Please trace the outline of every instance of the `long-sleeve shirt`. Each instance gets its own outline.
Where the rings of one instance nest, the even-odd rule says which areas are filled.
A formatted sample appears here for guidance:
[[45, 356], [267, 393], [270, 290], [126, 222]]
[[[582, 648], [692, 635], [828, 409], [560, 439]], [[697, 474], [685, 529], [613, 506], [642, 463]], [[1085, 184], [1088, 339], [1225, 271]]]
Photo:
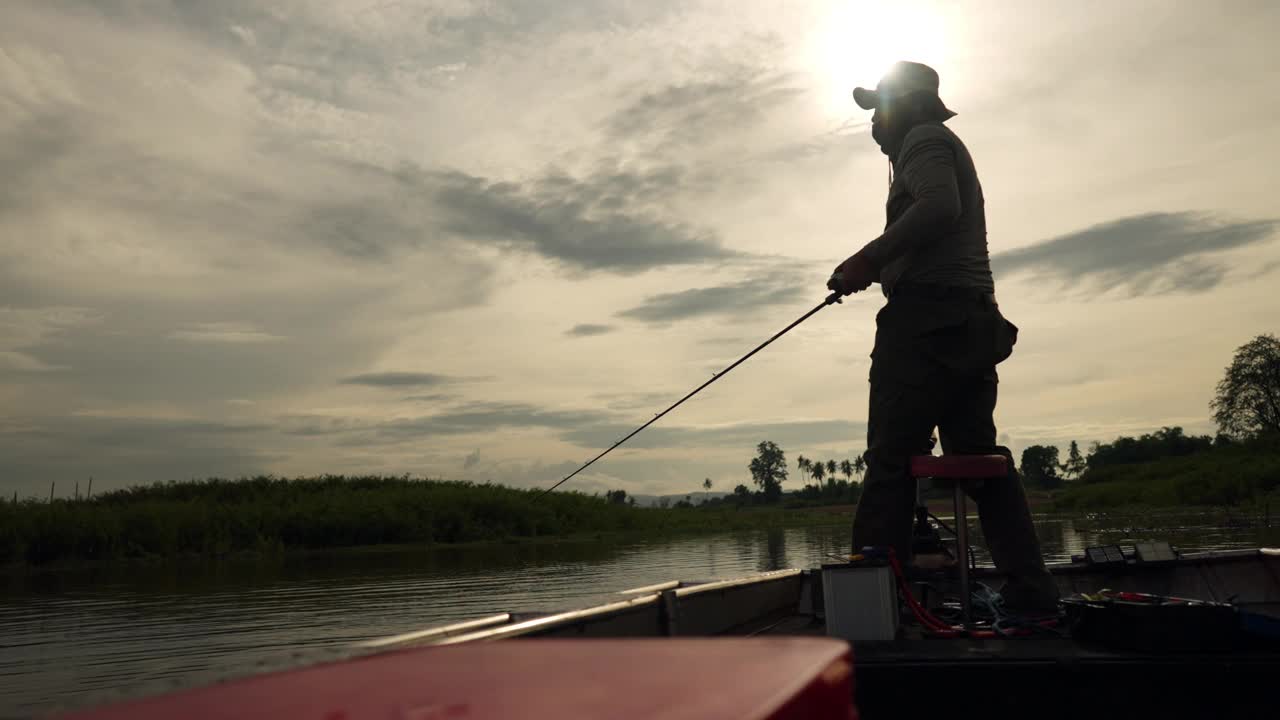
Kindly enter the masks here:
[[900, 151], [893, 160], [894, 176], [886, 206], [886, 231], [861, 251], [880, 271], [879, 280], [887, 297], [897, 283], [908, 282], [961, 287], [994, 292], [987, 244], [983, 193], [971, 156], [959, 138], [940, 122], [928, 122], [911, 129], [905, 137]]

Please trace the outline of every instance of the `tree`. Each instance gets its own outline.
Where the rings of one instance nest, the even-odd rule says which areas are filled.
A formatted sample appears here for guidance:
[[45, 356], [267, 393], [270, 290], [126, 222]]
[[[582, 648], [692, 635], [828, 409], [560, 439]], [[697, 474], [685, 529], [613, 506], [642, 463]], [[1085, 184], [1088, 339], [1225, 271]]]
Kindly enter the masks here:
[[854, 459], [854, 470], [859, 476], [859, 480], [861, 480], [866, 469], [866, 463], [865, 459], [861, 454]]
[[819, 461], [812, 464], [811, 473], [817, 486], [821, 489], [826, 472], [826, 468], [825, 464]]
[[705, 491], [710, 491], [712, 487], [712, 481], [707, 477], [702, 484]]
[[845, 477], [847, 483], [852, 483], [852, 476], [854, 472], [854, 464], [846, 458], [840, 464], [840, 471]]
[[1223, 379], [1217, 385], [1215, 397], [1209, 405], [1214, 411], [1214, 419], [1223, 433], [1240, 439], [1263, 434], [1280, 434], [1280, 341], [1272, 334], [1263, 334], [1237, 349], [1230, 366], [1226, 368]]
[[748, 487], [744, 484], [738, 484], [734, 489], [734, 495], [740, 498], [745, 498], [750, 495], [750, 491]]
[[784, 451], [771, 441], [762, 441], [757, 447], [757, 456], [751, 460], [749, 467], [753, 480], [760, 489], [766, 502], [776, 502], [781, 496], [781, 483], [786, 480], [788, 474]]
[[1067, 461], [1062, 466], [1063, 474], [1068, 478], [1075, 479], [1079, 477], [1086, 467], [1085, 461], [1079, 449], [1078, 443], [1072, 439], [1069, 448]]
[[830, 483], [834, 483], [838, 468], [837, 464], [833, 459], [829, 459], [826, 463], [826, 473]]
[[1060, 450], [1055, 446], [1032, 445], [1023, 450], [1021, 462], [1021, 472], [1025, 483], [1030, 486], [1050, 489], [1061, 487], [1063, 481], [1057, 474], [1059, 466], [1058, 455]]
[[620, 489], [618, 490], [609, 490], [606, 494], [606, 499], [608, 503], [615, 504], [625, 504], [627, 501], [627, 494], [625, 490]]

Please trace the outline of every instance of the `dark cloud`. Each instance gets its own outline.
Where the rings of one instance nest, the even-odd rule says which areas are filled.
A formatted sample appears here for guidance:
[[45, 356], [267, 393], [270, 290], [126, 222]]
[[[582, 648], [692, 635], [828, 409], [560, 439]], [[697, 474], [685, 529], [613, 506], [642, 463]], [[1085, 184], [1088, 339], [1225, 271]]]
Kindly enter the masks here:
[[638, 306], [619, 312], [619, 317], [655, 324], [708, 316], [741, 316], [751, 314], [765, 307], [796, 302], [812, 289], [802, 284], [803, 277], [797, 273], [787, 270], [732, 284], [701, 288], [696, 288], [651, 296]]
[[373, 442], [394, 443], [420, 439], [438, 435], [452, 435], [503, 430], [535, 428], [549, 428], [555, 430], [565, 430], [606, 422], [610, 416], [602, 412], [549, 409], [521, 403], [482, 403], [464, 405], [432, 415], [381, 422], [372, 422], [336, 417], [296, 417], [286, 419], [284, 433], [292, 435], [316, 436], [325, 435], [354, 434]]
[[382, 372], [362, 374], [348, 377], [339, 380], [340, 384], [358, 385], [387, 388], [428, 387], [452, 383], [457, 379], [440, 374], [416, 372]]
[[262, 435], [270, 431], [272, 426], [259, 422], [240, 423], [120, 416], [75, 415], [11, 420], [0, 426], [0, 476], [5, 494], [47, 497], [50, 482], [57, 482], [56, 496], [67, 497], [77, 481], [84, 492], [89, 478], [94, 477], [94, 492], [145, 483], [216, 476], [233, 477], [262, 473], [276, 457], [260, 449]]
[[[563, 410], [518, 403], [474, 403], [429, 416], [374, 422], [337, 417], [293, 417], [282, 420], [283, 432], [288, 435], [313, 437], [336, 436], [328, 442], [337, 445], [385, 445], [416, 441], [434, 436], [544, 429], [552, 430], [563, 440], [585, 448], [605, 449], [643, 423], [643, 418], [621, 421], [616, 413], [590, 410]], [[807, 446], [836, 442], [860, 441], [865, 433], [865, 423], [841, 420], [746, 423], [708, 428], [655, 424], [629, 440], [623, 448], [681, 448], [715, 446], [741, 446], [752, 448], [765, 439], [781, 444]], [[651, 397], [663, 407], [675, 398], [655, 395]]]
[[403, 400], [407, 402], [442, 403], [454, 400], [458, 397], [455, 393], [427, 393], [425, 394], [417, 394], [403, 397]]
[[495, 182], [456, 171], [433, 173], [442, 229], [454, 237], [532, 252], [576, 270], [603, 270], [626, 275], [660, 267], [720, 261], [740, 255], [723, 247], [713, 233], [662, 219], [645, 205], [646, 194], [662, 192], [663, 170], [648, 174], [617, 173], [580, 180], [556, 172], [528, 182]]
[[610, 325], [590, 324], [578, 324], [566, 332], [566, 335], [580, 337], [594, 336], [608, 333], [614, 331], [615, 327]]
[[678, 166], [628, 167], [608, 159], [580, 177], [552, 167], [523, 180], [495, 180], [454, 170], [429, 169], [405, 164], [391, 171], [361, 162], [326, 161], [320, 171], [332, 173], [350, 189], [338, 199], [321, 198], [298, 211], [290, 234], [345, 257], [367, 261], [387, 261], [427, 247], [440, 254], [454, 246], [493, 248], [537, 254], [571, 271], [598, 271], [633, 274], [656, 268], [714, 262], [748, 256], [725, 248], [714, 232], [667, 219], [670, 197], [706, 184]]
[[1202, 292], [1217, 286], [1227, 275], [1227, 266], [1209, 259], [1211, 255], [1261, 242], [1271, 237], [1280, 225], [1280, 221], [1231, 221], [1204, 214], [1182, 212], [1178, 213], [1151, 213], [1116, 220], [994, 256], [992, 260], [993, 271], [999, 275], [1027, 274], [1059, 281], [1065, 287], [1072, 288], [1090, 284], [1104, 291], [1122, 287], [1134, 296], [1172, 292]]
[[50, 374], [47, 386], [32, 378], [18, 383], [32, 411], [51, 412], [94, 406], [104, 408], [148, 406], [202, 408], [233, 398], [267, 398], [331, 384], [335, 378], [372, 364], [391, 331], [370, 331], [368, 323], [350, 322], [341, 317], [343, 293], [334, 290], [335, 296], [309, 303], [264, 302], [259, 320], [274, 335], [278, 327], [281, 339], [270, 342], [236, 343], [193, 342], [173, 336], [173, 328], [187, 325], [169, 318], [186, 315], [199, 321], [210, 317], [200, 313], [227, 312], [226, 317], [246, 317], [233, 307], [242, 297], [202, 308], [190, 298], [167, 298], [162, 302], [103, 300], [96, 305], [104, 311], [102, 320], [54, 333], [25, 349], [24, 353], [59, 372]]

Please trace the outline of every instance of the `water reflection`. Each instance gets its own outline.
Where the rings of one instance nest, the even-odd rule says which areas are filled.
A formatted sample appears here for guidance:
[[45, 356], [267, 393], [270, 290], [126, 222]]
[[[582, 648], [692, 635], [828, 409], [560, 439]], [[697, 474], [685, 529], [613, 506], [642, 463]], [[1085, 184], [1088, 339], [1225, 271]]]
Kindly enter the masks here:
[[765, 550], [757, 567], [762, 571], [770, 571], [784, 569], [791, 566], [788, 560], [786, 549], [786, 531], [781, 528], [771, 528], [766, 531]]
[[[251, 562], [79, 570], [12, 575], [0, 580], [0, 715], [28, 715], [61, 704], [73, 705], [100, 700], [104, 691], [153, 692], [172, 681], [193, 684], [250, 671], [289, 652], [348, 646], [352, 642], [499, 611], [546, 611], [580, 606], [610, 598], [615, 591], [672, 579], [715, 579], [790, 567], [813, 568], [849, 550], [848, 523], [843, 519], [833, 526], [738, 532], [676, 539], [515, 544], [314, 555]], [[1280, 545], [1280, 530], [1202, 515], [1042, 518], [1036, 523], [1048, 561], [1066, 561], [1089, 545], [1165, 538], [1185, 551]], [[982, 563], [980, 527], [972, 526]]]

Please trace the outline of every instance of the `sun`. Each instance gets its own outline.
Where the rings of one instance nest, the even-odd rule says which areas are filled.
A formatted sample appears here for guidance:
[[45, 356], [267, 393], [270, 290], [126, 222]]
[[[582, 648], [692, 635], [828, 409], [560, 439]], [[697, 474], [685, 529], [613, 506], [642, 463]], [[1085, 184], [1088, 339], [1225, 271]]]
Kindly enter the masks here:
[[834, 117], [846, 117], [858, 111], [851, 100], [851, 90], [858, 85], [872, 87], [887, 68], [896, 60], [910, 60], [927, 63], [936, 68], [945, 66], [948, 54], [944, 18], [933, 2], [921, 1], [887, 2], [883, 0], [832, 0], [818, 18], [810, 36], [807, 62], [814, 75], [824, 112]]

